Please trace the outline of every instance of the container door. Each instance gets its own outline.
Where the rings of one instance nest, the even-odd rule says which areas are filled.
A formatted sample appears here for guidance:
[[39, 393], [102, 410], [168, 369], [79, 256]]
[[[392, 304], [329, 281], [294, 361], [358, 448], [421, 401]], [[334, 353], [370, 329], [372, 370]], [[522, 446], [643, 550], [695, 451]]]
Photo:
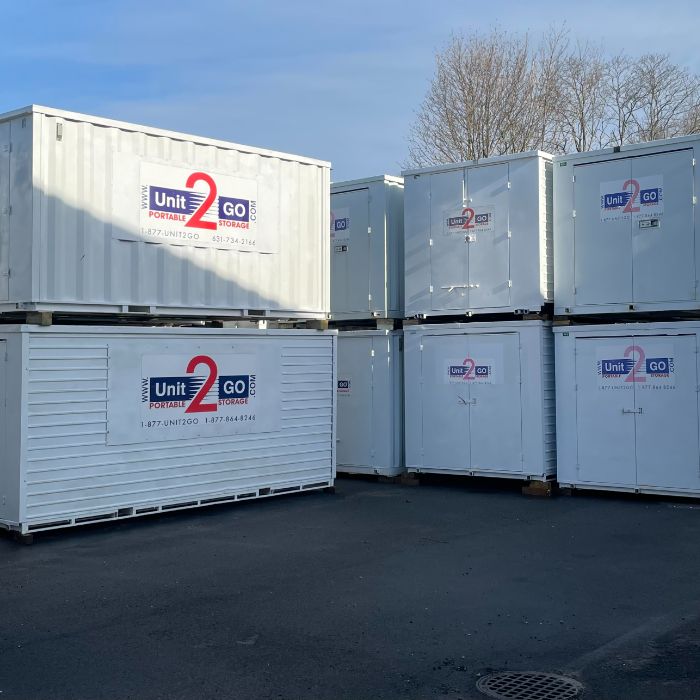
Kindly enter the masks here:
[[9, 299], [9, 251], [10, 227], [10, 122], [0, 123], [0, 299], [5, 300]]
[[471, 470], [502, 472], [522, 472], [523, 466], [522, 443], [520, 351], [518, 333], [469, 335], [470, 401], [470, 428]]
[[371, 467], [373, 463], [373, 425], [371, 337], [339, 337], [338, 346], [337, 390], [337, 437], [337, 465], [342, 472], [342, 466]]
[[574, 250], [575, 302], [577, 306], [599, 304], [628, 303], [632, 302], [632, 247], [630, 214], [624, 210], [628, 206], [631, 189], [631, 166], [629, 158], [574, 167]]
[[693, 301], [696, 297], [695, 243], [693, 201], [694, 187], [693, 149], [682, 150], [632, 159], [632, 221], [634, 302]]
[[698, 402], [697, 339], [694, 334], [679, 336], [643, 336], [636, 339], [638, 363], [635, 381], [637, 478], [638, 485], [672, 489], [692, 489], [697, 491], [700, 486], [700, 472], [698, 434]]
[[468, 288], [468, 247], [465, 227], [467, 220], [464, 203], [464, 170], [445, 172], [431, 175], [431, 267], [432, 311], [465, 310], [469, 307]]
[[423, 465], [426, 469], [463, 472], [468, 469], [470, 448], [469, 441], [469, 382], [465, 380], [468, 354], [467, 341], [463, 335], [423, 336], [421, 383], [422, 393], [422, 411]]
[[370, 280], [369, 249], [370, 245], [369, 222], [369, 192], [367, 188], [332, 195], [331, 214], [332, 268], [331, 272], [332, 290], [331, 309], [333, 313], [369, 313], [370, 305], [369, 297]]
[[509, 172], [507, 163], [467, 169], [466, 181], [467, 203], [466, 207], [468, 219], [466, 232], [468, 237], [469, 291], [469, 307], [473, 309], [510, 306], [509, 211]]
[[635, 413], [634, 380], [637, 357], [634, 337], [619, 337], [580, 338], [576, 340], [575, 360], [576, 372], [577, 441], [578, 449], [577, 470], [580, 481], [589, 483], [632, 486], [636, 486], [635, 445]]

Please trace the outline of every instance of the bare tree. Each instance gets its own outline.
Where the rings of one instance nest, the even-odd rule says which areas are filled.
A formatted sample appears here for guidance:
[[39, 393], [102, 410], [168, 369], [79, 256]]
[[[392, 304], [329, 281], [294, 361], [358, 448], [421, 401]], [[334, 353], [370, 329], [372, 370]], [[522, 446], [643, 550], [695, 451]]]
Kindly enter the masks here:
[[638, 140], [638, 130], [636, 118], [644, 92], [644, 87], [639, 84], [635, 62], [629, 57], [623, 54], [619, 54], [608, 61], [606, 67], [608, 123], [608, 145], [620, 146]]
[[667, 55], [650, 54], [634, 59], [624, 54], [607, 57], [602, 48], [587, 42], [571, 45], [565, 27], [551, 27], [533, 47], [530, 36], [506, 34], [494, 29], [488, 34], [455, 35], [437, 55], [433, 80], [409, 133], [409, 159], [406, 165], [424, 165], [482, 158], [494, 155], [540, 149], [560, 154], [572, 150], [582, 151], [700, 131], [700, 78], [672, 63]]
[[602, 49], [587, 43], [578, 45], [561, 63], [560, 88], [561, 96], [558, 117], [561, 123], [564, 141], [562, 150], [586, 151], [602, 147], [607, 140], [606, 130], [607, 122], [607, 84], [605, 78], [606, 66], [603, 58]]
[[[548, 133], [543, 111], [553, 109], [554, 100], [543, 97], [543, 84], [535, 53], [531, 50], [527, 36], [517, 38], [494, 31], [487, 36], [473, 35], [466, 37], [455, 36], [444, 50], [437, 55], [435, 76], [409, 135], [410, 162], [424, 164], [461, 160], [468, 160], [541, 147], [543, 135]], [[546, 85], [553, 84], [556, 71], [552, 64], [557, 48], [552, 46], [541, 54], [546, 62]]]
[[646, 54], [637, 61], [634, 69], [635, 79], [642, 88], [639, 106], [635, 113], [636, 124], [640, 141], [645, 141], [676, 136], [683, 133], [686, 119], [690, 112], [697, 106], [698, 94], [698, 77], [690, 74], [688, 70], [672, 64], [668, 55], [656, 54]]

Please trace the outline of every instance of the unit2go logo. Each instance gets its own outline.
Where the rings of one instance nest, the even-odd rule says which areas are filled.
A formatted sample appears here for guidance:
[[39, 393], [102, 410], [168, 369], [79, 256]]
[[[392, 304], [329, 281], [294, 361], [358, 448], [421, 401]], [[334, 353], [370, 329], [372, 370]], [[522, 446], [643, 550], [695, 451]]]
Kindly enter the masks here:
[[482, 361], [478, 364], [472, 357], [467, 357], [460, 363], [451, 362], [448, 366], [448, 379], [450, 383], [458, 383], [476, 381], [476, 382], [485, 383], [490, 381], [493, 375], [492, 364]]
[[[142, 416], [148, 423], [147, 427], [194, 424], [201, 422], [208, 423], [256, 420], [255, 413], [251, 411], [251, 403], [255, 400], [257, 389], [257, 379], [255, 374], [246, 374], [221, 372], [216, 361], [209, 354], [196, 356], [144, 357], [143, 366], [146, 371], [151, 367], [162, 366], [160, 373], [142, 377], [141, 391]], [[218, 359], [226, 366], [241, 358], [224, 356]], [[162, 372], [180, 368], [180, 373]]]
[[142, 165], [141, 178], [141, 223], [142, 233], [151, 237], [181, 240], [205, 244], [210, 243], [253, 244], [250, 231], [256, 222], [258, 213], [256, 197], [257, 183], [219, 175], [213, 175], [203, 171], [195, 171], [146, 163]]
[[663, 213], [663, 186], [661, 176], [651, 176], [637, 179], [631, 178], [621, 183], [609, 182], [601, 184], [601, 196], [600, 200], [601, 218], [604, 221], [619, 219], [640, 218], [646, 218]]
[[625, 348], [621, 357], [604, 358], [597, 361], [597, 370], [600, 382], [603, 387], [608, 387], [630, 388], [636, 385], [653, 388], [659, 388], [674, 384], [675, 374], [675, 364], [673, 354], [666, 348], [660, 354], [657, 350], [654, 357], [648, 357], [644, 348], [636, 343]]

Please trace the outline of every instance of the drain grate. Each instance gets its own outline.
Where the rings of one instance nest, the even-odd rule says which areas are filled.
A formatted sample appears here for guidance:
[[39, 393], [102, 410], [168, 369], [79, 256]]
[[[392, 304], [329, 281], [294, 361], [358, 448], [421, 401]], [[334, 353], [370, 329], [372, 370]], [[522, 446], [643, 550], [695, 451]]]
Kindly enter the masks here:
[[578, 697], [583, 689], [582, 684], [570, 678], [555, 674], [539, 672], [499, 672], [482, 677], [477, 683], [477, 689], [489, 697], [501, 700], [568, 700]]

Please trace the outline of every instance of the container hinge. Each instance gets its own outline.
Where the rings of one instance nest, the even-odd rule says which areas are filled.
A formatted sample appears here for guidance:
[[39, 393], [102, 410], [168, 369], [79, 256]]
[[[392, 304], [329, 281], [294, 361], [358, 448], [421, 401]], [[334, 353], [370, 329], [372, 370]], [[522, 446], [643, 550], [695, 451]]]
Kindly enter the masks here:
[[512, 280], [508, 280], [508, 288], [512, 288]]
[[696, 163], [696, 159], [694, 158], [692, 158], [692, 166], [695, 167]]
[[577, 295], [577, 289], [575, 286], [573, 290], [574, 295]]
[[372, 299], [372, 295], [370, 294], [368, 294], [368, 299], [371, 303]]
[[576, 179], [575, 173], [573, 176], [572, 174], [572, 183], [575, 183]]
[[370, 354], [371, 357], [375, 357], [375, 350], [373, 349], [371, 349]]
[[372, 233], [372, 229], [370, 225], [367, 230], [368, 234], [371, 234]]
[[433, 285], [430, 285], [429, 288], [429, 292], [432, 294], [434, 290], [433, 289]]
[[511, 189], [511, 183], [509, 180], [507, 183], [507, 189]]
[[12, 144], [10, 143], [6, 143], [8, 144], [3, 144], [2, 148], [3, 152], [10, 153], [12, 150]]
[[512, 232], [509, 230], [507, 233], [507, 238], [510, 239], [512, 238]]
[[572, 213], [572, 218], [576, 218], [576, 210], [573, 210]]
[[697, 204], [697, 196], [694, 195], [692, 198], [692, 204], [695, 205]]
[[[420, 347], [420, 350], [422, 353], [423, 349], [423, 344], [421, 343], [419, 347]], [[422, 379], [421, 382], [422, 384]]]
[[431, 237], [429, 240], [429, 246], [432, 247], [433, 245], [433, 240]]

